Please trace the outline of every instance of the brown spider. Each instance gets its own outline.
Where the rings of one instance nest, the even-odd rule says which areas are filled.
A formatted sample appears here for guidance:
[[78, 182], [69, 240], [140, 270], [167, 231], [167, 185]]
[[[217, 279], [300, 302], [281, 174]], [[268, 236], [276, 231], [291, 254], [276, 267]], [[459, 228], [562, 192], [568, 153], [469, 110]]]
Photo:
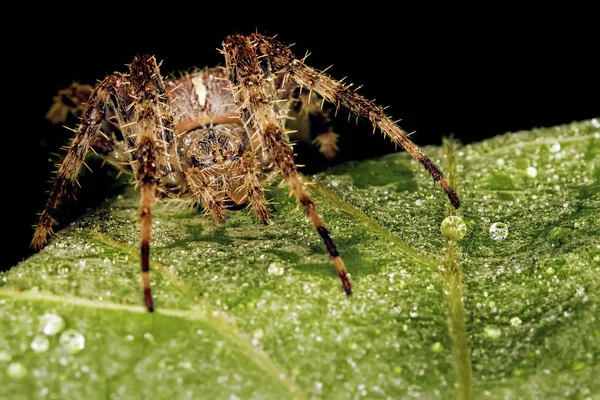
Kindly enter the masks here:
[[316, 140], [323, 154], [330, 157], [335, 153], [337, 136], [330, 129], [327, 117], [319, 107], [308, 106], [310, 97], [317, 95], [356, 116], [368, 120], [425, 167], [440, 184], [454, 206], [458, 208], [460, 201], [440, 170], [375, 103], [360, 96], [356, 91], [298, 60], [284, 43], [259, 34], [229, 36], [222, 44], [226, 67], [197, 70], [179, 77], [163, 79], [153, 56], [134, 57], [127, 74], [116, 72], [102, 80], [95, 88], [75, 84], [59, 93], [46, 117], [55, 123], [64, 121], [69, 112], [82, 110], [81, 122], [58, 171], [32, 240], [32, 248], [41, 249], [53, 233], [54, 217], [75, 186], [77, 176], [89, 149], [115, 166], [132, 174], [141, 188], [141, 266], [145, 305], [149, 311], [154, 311], [149, 280], [149, 263], [152, 205], [156, 195], [181, 199], [192, 204], [200, 203], [217, 223], [225, 218], [227, 202], [249, 205], [260, 222], [267, 223], [269, 213], [262, 186], [268, 171], [278, 168], [328, 249], [347, 295], [351, 295], [351, 286], [342, 260], [297, 170], [284, 121], [299, 116], [302, 108], [321, 121]]

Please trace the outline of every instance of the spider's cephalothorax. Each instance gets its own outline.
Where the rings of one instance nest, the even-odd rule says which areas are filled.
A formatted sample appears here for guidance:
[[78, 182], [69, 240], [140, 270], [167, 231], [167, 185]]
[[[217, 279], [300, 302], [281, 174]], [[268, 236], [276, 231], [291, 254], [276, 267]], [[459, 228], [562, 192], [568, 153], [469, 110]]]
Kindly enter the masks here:
[[269, 217], [268, 204], [263, 191], [263, 184], [267, 173], [274, 169], [279, 171], [323, 240], [341, 279], [345, 293], [351, 295], [351, 286], [342, 260], [297, 170], [284, 121], [290, 117], [300, 121], [303, 114], [310, 113], [315, 141], [324, 155], [330, 157], [335, 154], [337, 135], [331, 132], [327, 115], [309, 99], [314, 95], [349, 110], [351, 114], [369, 121], [424, 166], [440, 184], [454, 206], [459, 207], [459, 200], [439, 169], [375, 103], [360, 96], [355, 90], [310, 67], [293, 55], [288, 46], [269, 37], [254, 34], [229, 36], [223, 44], [226, 67], [200, 70], [179, 77], [162, 79], [155, 57], [135, 57], [129, 68], [129, 73], [115, 73], [103, 79], [96, 87], [74, 84], [68, 89], [61, 90], [47, 116], [54, 123], [63, 122], [69, 112], [81, 111], [81, 122], [58, 171], [32, 240], [32, 248], [41, 249], [51, 235], [55, 216], [74, 187], [78, 173], [90, 149], [110, 163], [134, 176], [141, 189], [141, 264], [145, 303], [149, 312], [154, 309], [149, 282], [149, 258], [152, 206], [155, 196], [170, 197], [201, 205], [217, 223], [224, 219], [228, 203], [248, 204], [259, 221], [266, 223]]

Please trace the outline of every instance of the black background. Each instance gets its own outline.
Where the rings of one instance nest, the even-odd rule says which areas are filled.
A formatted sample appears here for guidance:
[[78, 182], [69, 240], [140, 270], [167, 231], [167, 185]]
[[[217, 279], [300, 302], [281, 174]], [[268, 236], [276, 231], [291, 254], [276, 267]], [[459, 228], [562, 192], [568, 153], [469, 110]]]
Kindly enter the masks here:
[[[68, 140], [70, 132], [63, 128], [51, 126], [43, 117], [57, 91], [75, 81], [92, 84], [115, 70], [123, 71], [135, 55], [152, 54], [163, 61], [162, 70], [166, 73], [224, 63], [217, 49], [226, 35], [258, 31], [294, 45], [293, 49], [298, 56], [312, 52], [306, 63], [322, 70], [332, 64], [329, 74], [363, 86], [360, 93], [386, 107], [391, 117], [403, 119], [399, 124], [407, 131], [416, 131], [413, 140], [419, 145], [440, 144], [442, 137], [452, 134], [465, 144], [503, 133], [565, 123], [600, 116], [598, 82], [599, 34], [590, 9], [545, 9], [526, 14], [520, 9], [437, 8], [429, 4], [425, 10], [394, 9], [374, 3], [361, 2], [359, 7], [327, 10], [324, 4], [312, 3], [258, 4], [261, 9], [241, 8], [223, 2], [219, 4], [189, 6], [174, 2], [177, 8], [141, 6], [127, 10], [114, 5], [95, 3], [88, 10], [55, 5], [50, 9], [25, 10], [18, 8], [4, 16], [13, 24], [3, 24], [3, 123], [3, 231], [9, 237], [3, 240], [2, 270], [10, 267], [29, 254], [28, 245], [37, 214], [43, 207], [53, 164], [59, 159], [51, 154]], [[348, 123], [344, 112], [334, 122], [335, 131], [342, 134], [340, 162], [374, 156], [393, 151], [394, 147], [377, 135], [372, 135], [369, 124]], [[69, 218], [77, 217], [86, 207], [102, 201], [107, 195], [108, 178], [94, 173], [94, 179], [84, 178], [85, 189], [78, 195], [79, 203], [69, 205]], [[327, 167], [321, 160], [308, 164], [316, 168]]]

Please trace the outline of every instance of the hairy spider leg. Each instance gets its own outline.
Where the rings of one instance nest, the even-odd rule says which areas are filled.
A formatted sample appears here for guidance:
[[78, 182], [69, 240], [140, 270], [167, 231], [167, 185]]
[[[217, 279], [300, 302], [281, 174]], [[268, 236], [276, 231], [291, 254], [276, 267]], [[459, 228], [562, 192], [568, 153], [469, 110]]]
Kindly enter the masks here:
[[224, 221], [227, 211], [225, 204], [225, 193], [219, 192], [217, 191], [211, 181], [210, 172], [198, 167], [193, 167], [185, 170], [184, 175], [187, 184], [191, 191], [191, 196], [202, 204], [206, 213], [212, 218], [215, 223], [221, 223]]
[[45, 117], [54, 124], [63, 123], [66, 121], [69, 113], [75, 115], [83, 109], [85, 102], [86, 104], [94, 89], [91, 85], [81, 85], [75, 82], [74, 82], [67, 88], [61, 89], [56, 96], [53, 97], [53, 103]]
[[[228, 196], [238, 204], [242, 204], [247, 201], [252, 209], [255, 216], [262, 224], [267, 224], [269, 220], [268, 202], [265, 197], [259, 178], [262, 168], [259, 162], [251, 152], [245, 152], [237, 162], [240, 164], [238, 168], [242, 171], [242, 184], [238, 189], [238, 193], [230, 193]], [[239, 194], [244, 194], [242, 198]]]
[[260, 133], [263, 146], [279, 168], [299, 202], [304, 208], [306, 215], [322, 238], [331, 256], [342, 282], [346, 294], [351, 295], [351, 286], [342, 260], [337, 249], [313, 203], [295, 166], [293, 154], [288, 138], [288, 134], [283, 128], [281, 121], [282, 116], [275, 101], [277, 99], [274, 83], [270, 76], [271, 70], [269, 59], [263, 55], [257, 54], [254, 44], [247, 36], [235, 35], [227, 38], [223, 44], [226, 64], [233, 87], [234, 98], [239, 106], [242, 121]]
[[82, 115], [80, 124], [64, 158], [59, 167], [43, 211], [40, 216], [31, 244], [31, 248], [38, 249], [42, 248], [53, 233], [52, 226], [55, 220], [55, 216], [62, 206], [67, 196], [72, 192], [77, 181], [77, 176], [84, 162], [85, 157], [98, 136], [99, 131], [105, 116], [107, 103], [110, 103], [111, 94], [118, 98], [127, 96], [125, 88], [122, 84], [126, 78], [120, 74], [113, 74], [101, 81], [89, 98]]
[[172, 162], [178, 162], [175, 156], [176, 149], [173, 133], [174, 122], [162, 78], [154, 56], [134, 57], [130, 67], [130, 81], [132, 102], [128, 110], [132, 122], [128, 124], [128, 139], [136, 145], [134, 153], [136, 159], [134, 164], [135, 176], [141, 188], [140, 216], [141, 230], [141, 269], [144, 298], [147, 309], [152, 312], [154, 308], [149, 279], [150, 263], [149, 264], [152, 217], [152, 208], [158, 184], [160, 178], [166, 181], [180, 179]]
[[401, 146], [416, 160], [421, 163], [440, 184], [454, 207], [458, 208], [460, 204], [459, 198], [446, 179], [441, 171], [429, 158], [425, 156], [421, 149], [410, 140], [409, 135], [403, 130], [372, 101], [361, 96], [347, 85], [333, 79], [324, 72], [318, 71], [308, 66], [301, 60], [297, 59], [287, 45], [268, 37], [258, 34], [251, 34], [249, 39], [257, 49], [258, 53], [268, 56], [270, 63], [275, 71], [281, 71], [295, 83], [301, 87], [306, 87], [309, 91], [314, 91], [323, 98], [339, 107], [340, 105], [348, 109], [350, 113], [358, 117], [367, 119], [372, 123], [374, 128], [379, 128], [385, 136], [389, 136], [392, 142]]

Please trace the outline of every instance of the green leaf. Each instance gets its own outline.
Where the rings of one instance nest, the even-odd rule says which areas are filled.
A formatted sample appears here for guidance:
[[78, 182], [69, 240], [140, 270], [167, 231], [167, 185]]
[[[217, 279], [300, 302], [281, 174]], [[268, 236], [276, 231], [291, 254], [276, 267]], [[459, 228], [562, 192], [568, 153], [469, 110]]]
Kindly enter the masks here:
[[[464, 147], [449, 139], [441, 147], [424, 149], [442, 167], [461, 196], [463, 205], [456, 213], [427, 173], [404, 153], [342, 165], [315, 176], [311, 191], [351, 274], [354, 296], [345, 296], [325, 248], [284, 187], [269, 192], [275, 203], [272, 225], [262, 226], [246, 211], [231, 212], [225, 224], [216, 227], [198, 211], [157, 205], [151, 248], [153, 286], [157, 310], [147, 314], [141, 298], [139, 267], [138, 192], [132, 188], [57, 233], [46, 248], [2, 275], [0, 291], [0, 386], [4, 397], [12, 399], [128, 399], [147, 398], [192, 399], [287, 399], [510, 398], [598, 398], [600, 391], [600, 131], [597, 119], [558, 127], [508, 134]], [[466, 226], [466, 236], [450, 233], [462, 223], [455, 217], [440, 230], [441, 222], [448, 216], [460, 217]]]

